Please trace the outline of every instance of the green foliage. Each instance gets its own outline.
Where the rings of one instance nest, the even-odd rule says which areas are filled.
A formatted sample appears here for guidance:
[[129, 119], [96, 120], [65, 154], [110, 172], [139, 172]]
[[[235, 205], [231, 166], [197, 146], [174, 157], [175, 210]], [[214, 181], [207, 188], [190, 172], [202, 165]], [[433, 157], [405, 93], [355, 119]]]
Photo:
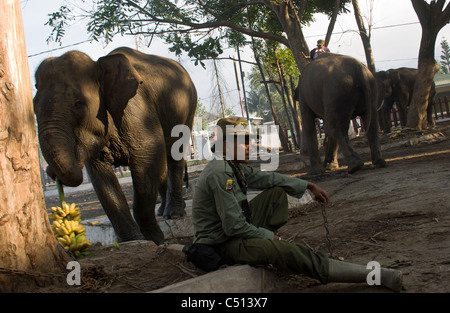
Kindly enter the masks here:
[[71, 9], [65, 5], [60, 7], [59, 11], [49, 14], [49, 20], [44, 24], [52, 27], [52, 31], [50, 36], [48, 37], [47, 42], [48, 43], [54, 40], [56, 42], [62, 43], [62, 38], [64, 37], [65, 31], [66, 26], [68, 26], [68, 21], [75, 19], [70, 16]]
[[[311, 5], [316, 7], [316, 13], [322, 13], [326, 14], [330, 16], [333, 10], [334, 5], [334, 1], [328, 0], [315, 0], [311, 1], [307, 1], [312, 4]], [[347, 13], [351, 12], [346, 8], [346, 5], [351, 3], [351, 0], [342, 0], [340, 4], [340, 13]]]
[[129, 8], [123, 7], [120, 1], [114, 0], [99, 0], [97, 3], [97, 9], [93, 13], [90, 21], [87, 26], [87, 31], [91, 33], [92, 38], [96, 40], [101, 37], [105, 39], [106, 43], [110, 42], [115, 34], [125, 34], [128, 29], [133, 26], [123, 22], [128, 20], [128, 14], [132, 12]]
[[441, 69], [444, 74], [448, 74], [450, 71], [450, 48], [448, 43], [446, 39], [443, 39], [441, 42], [442, 55], [440, 56], [441, 62], [440, 60], [441, 68]]
[[196, 111], [196, 117], [197, 119], [201, 119], [201, 125], [197, 125], [203, 130], [206, 129], [208, 123], [209, 111], [208, 113], [203, 103], [199, 100], [198, 101]]
[[[46, 24], [53, 28], [48, 41], [54, 40], [60, 43], [65, 33], [65, 29], [70, 26], [70, 21], [75, 21], [87, 15], [89, 20], [87, 30], [93, 40], [104, 39], [108, 44], [115, 35], [139, 35], [148, 38], [159, 37], [171, 45], [170, 50], [178, 55], [185, 53], [196, 60], [196, 64], [204, 66], [203, 59], [214, 58], [223, 53], [223, 48], [226, 44], [233, 46], [245, 44], [244, 33], [263, 38], [269, 34], [271, 40], [286, 41], [283, 29], [277, 16], [270, 5], [280, 5], [284, 2], [292, 3], [297, 11], [302, 2], [306, 1], [305, 10], [301, 19], [302, 24], [308, 24], [313, 18], [313, 14], [320, 12], [331, 14], [334, 1], [326, 0], [273, 0], [253, 1], [231, 0], [124, 0], [93, 0], [93, 5], [90, 9], [87, 3], [83, 0], [82, 4], [67, 0], [65, 4], [56, 12], [49, 15], [49, 19]], [[343, 0], [341, 4], [341, 12], [346, 12], [345, 6], [351, 0]], [[289, 5], [291, 15], [293, 15], [292, 7]], [[75, 8], [81, 11], [78, 15]]]
[[193, 41], [191, 36], [188, 34], [183, 34], [183, 36], [176, 33], [170, 33], [166, 38], [166, 42], [172, 45], [169, 49], [169, 51], [174, 52], [177, 56], [182, 54], [183, 51], [187, 53], [189, 57], [195, 58], [195, 65], [201, 64], [205, 69], [205, 63], [201, 60], [209, 58], [216, 58], [223, 53], [222, 47], [220, 41], [220, 39], [216, 38], [210, 37], [206, 39], [202, 42], [197, 41]]

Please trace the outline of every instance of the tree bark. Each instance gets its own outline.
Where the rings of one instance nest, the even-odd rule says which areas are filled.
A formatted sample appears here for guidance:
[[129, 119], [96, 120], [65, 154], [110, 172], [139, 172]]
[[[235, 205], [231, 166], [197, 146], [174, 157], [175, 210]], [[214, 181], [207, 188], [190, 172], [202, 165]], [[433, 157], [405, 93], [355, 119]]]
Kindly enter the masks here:
[[427, 115], [426, 111], [430, 92], [434, 77], [438, 69], [434, 56], [435, 44], [438, 32], [450, 21], [450, 4], [443, 11], [445, 0], [434, 1], [429, 4], [422, 0], [411, 0], [414, 9], [419, 19], [422, 29], [422, 36], [420, 45], [418, 67], [418, 74], [415, 83], [411, 104], [408, 110], [407, 123], [407, 127], [419, 130], [428, 128], [427, 121]]
[[354, 10], [355, 18], [363, 45], [366, 57], [367, 66], [372, 73], [375, 73], [375, 65], [374, 60], [373, 53], [370, 42], [370, 37], [364, 25], [360, 10], [359, 5], [357, 0], [352, 0], [352, 2]]
[[[293, 54], [295, 61], [301, 73], [304, 68], [310, 62], [304, 57], [309, 55], [309, 48], [304, 37], [300, 23], [299, 17], [295, 11], [289, 13], [289, 6], [287, 2], [283, 2], [279, 4], [269, 1], [265, 1], [270, 8], [275, 12], [287, 36], [290, 48]], [[296, 16], [294, 18], [292, 14]]]
[[335, 0], [335, 4], [334, 5], [332, 14], [329, 25], [327, 31], [325, 39], [325, 46], [328, 47], [331, 37], [339, 11], [340, 5], [340, 0]]
[[[38, 148], [35, 121], [32, 104], [31, 86], [19, 0], [0, 1], [0, 10], [2, 17], [0, 24], [0, 89], [0, 275], [0, 292], [23, 292], [50, 282], [55, 283], [54, 278], [61, 278], [65, 282], [64, 271], [69, 258], [55, 238], [51, 230], [45, 206], [39, 168]], [[44, 274], [40, 276], [35, 273]]]

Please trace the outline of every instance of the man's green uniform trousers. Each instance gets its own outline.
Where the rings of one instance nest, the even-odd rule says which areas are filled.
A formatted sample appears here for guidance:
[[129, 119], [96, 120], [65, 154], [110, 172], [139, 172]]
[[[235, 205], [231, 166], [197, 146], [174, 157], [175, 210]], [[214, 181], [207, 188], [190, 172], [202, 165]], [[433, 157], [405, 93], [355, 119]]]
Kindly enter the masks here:
[[[216, 250], [222, 257], [227, 264], [239, 264], [262, 265], [270, 264], [279, 270], [297, 274], [300, 273], [316, 279], [323, 283], [328, 283], [328, 274], [329, 268], [328, 257], [321, 253], [315, 253], [308, 249], [300, 245], [280, 240], [253, 238], [232, 237], [223, 243], [215, 245]], [[274, 187], [264, 191], [250, 201], [250, 209], [252, 213], [251, 224], [268, 229], [275, 232], [288, 221], [288, 202], [286, 192], [280, 187]]]

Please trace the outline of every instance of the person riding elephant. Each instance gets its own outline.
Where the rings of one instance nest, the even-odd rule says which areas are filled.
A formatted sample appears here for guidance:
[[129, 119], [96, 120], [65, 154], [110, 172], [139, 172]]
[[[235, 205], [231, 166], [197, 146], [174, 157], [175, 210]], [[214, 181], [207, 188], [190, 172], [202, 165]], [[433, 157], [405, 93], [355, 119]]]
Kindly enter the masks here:
[[[324, 168], [332, 168], [337, 166], [337, 151], [339, 147], [344, 156], [348, 166], [348, 172], [353, 173], [360, 169], [364, 164], [360, 157], [350, 146], [348, 132], [350, 121], [358, 116], [362, 118], [371, 152], [372, 164], [377, 167], [383, 167], [387, 165], [381, 154], [378, 135], [378, 119], [376, 109], [376, 99], [377, 89], [375, 79], [370, 71], [361, 63], [352, 57], [331, 53], [326, 53], [321, 55], [313, 62], [307, 65], [300, 76], [296, 92], [296, 98], [299, 102], [303, 125], [303, 129], [307, 150], [310, 156], [312, 172], [322, 172]], [[315, 118], [323, 118], [324, 128], [327, 137], [325, 159], [322, 167], [319, 154]]]
[[[66, 186], [79, 186], [83, 180], [82, 170], [85, 165], [98, 197], [120, 241], [142, 239], [151, 240], [158, 244], [164, 242], [164, 236], [156, 220], [155, 209], [158, 193], [161, 197], [160, 213], [171, 219], [184, 215], [185, 204], [182, 195], [183, 174], [185, 167], [185, 159], [175, 160], [171, 155], [171, 147], [180, 137], [172, 137], [171, 130], [175, 125], [185, 125], [191, 129], [197, 104], [197, 92], [189, 75], [183, 67], [175, 61], [158, 56], [145, 54], [130, 48], [120, 47], [95, 61], [80, 51], [70, 51], [61, 56], [45, 59], [39, 66], [35, 74], [37, 92], [33, 100], [38, 124], [39, 141], [44, 157], [48, 163], [47, 172], [53, 179], [57, 178]], [[111, 166], [129, 166], [132, 175], [134, 195], [132, 216], [125, 195]]]
[[[384, 133], [390, 133], [392, 125], [391, 116], [392, 108], [395, 102], [399, 114], [401, 126], [405, 127], [407, 123], [407, 110], [411, 103], [418, 69], [402, 67], [397, 69], [390, 69], [386, 71], [380, 71], [375, 73], [374, 75], [376, 79], [379, 92], [379, 96], [378, 109], [380, 113], [380, 125]], [[429, 128], [435, 128], [435, 122], [432, 115], [432, 104], [436, 93], [435, 89], [435, 85], [433, 82], [431, 89], [427, 109], [427, 118]]]

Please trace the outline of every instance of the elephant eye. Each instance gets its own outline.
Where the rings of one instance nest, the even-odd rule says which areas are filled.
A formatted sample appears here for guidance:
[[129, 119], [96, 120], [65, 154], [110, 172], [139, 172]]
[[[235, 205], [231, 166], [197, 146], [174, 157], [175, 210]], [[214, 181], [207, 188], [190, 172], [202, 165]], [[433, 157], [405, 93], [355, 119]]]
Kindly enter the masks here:
[[77, 110], [82, 108], [85, 104], [83, 101], [79, 100], [77, 100], [76, 102], [75, 100], [74, 106], [75, 110], [76, 108]]
[[72, 108], [72, 110], [75, 116], [79, 118], [83, 118], [81, 117], [84, 116], [84, 111], [86, 104], [84, 101], [80, 100], [76, 100], [73, 105]]

